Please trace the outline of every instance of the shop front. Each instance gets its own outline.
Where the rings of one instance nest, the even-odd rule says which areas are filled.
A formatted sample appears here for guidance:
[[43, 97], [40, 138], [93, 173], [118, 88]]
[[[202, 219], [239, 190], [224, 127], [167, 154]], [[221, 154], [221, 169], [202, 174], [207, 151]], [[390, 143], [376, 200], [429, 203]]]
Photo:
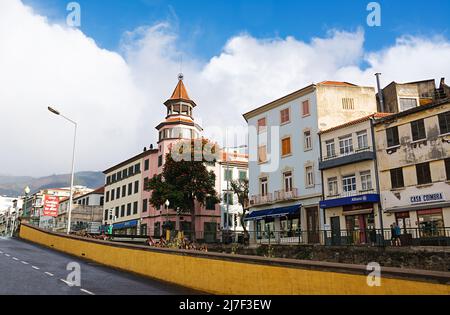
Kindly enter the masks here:
[[375, 217], [378, 208], [379, 194], [368, 194], [358, 196], [338, 198], [325, 200], [320, 202], [320, 206], [325, 212], [325, 226], [327, 227], [326, 236], [326, 243], [333, 245], [366, 244], [373, 244], [378, 242], [379, 234], [376, 230]]
[[113, 234], [118, 235], [137, 235], [138, 221], [139, 220], [133, 220], [129, 221], [123, 222], [113, 224]]

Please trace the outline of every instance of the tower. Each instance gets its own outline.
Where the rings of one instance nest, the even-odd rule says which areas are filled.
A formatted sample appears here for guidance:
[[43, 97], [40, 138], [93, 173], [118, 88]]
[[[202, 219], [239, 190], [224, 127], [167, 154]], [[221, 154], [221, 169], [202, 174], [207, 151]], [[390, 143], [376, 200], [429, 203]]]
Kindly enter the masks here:
[[169, 151], [172, 144], [180, 140], [199, 139], [203, 130], [199, 125], [194, 122], [193, 109], [197, 106], [195, 102], [189, 98], [186, 88], [183, 82], [184, 78], [183, 74], [180, 73], [178, 77], [178, 82], [171, 96], [164, 104], [166, 106], [167, 114], [165, 120], [156, 127], [159, 133], [158, 148], [159, 148], [158, 165], [160, 172], [164, 162], [165, 156]]

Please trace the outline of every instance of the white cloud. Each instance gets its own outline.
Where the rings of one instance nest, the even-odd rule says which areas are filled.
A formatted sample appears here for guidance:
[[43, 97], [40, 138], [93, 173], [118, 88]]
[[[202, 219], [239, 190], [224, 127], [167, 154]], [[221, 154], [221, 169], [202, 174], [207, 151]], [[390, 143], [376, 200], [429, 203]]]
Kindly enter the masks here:
[[[66, 172], [70, 169], [71, 131], [70, 125], [46, 112], [46, 106], [52, 104], [81, 124], [78, 141], [77, 170], [101, 170], [136, 153], [156, 140], [155, 126], [165, 117], [163, 102], [171, 95], [180, 66], [177, 33], [166, 23], [136, 29], [125, 34], [120, 53], [100, 49], [95, 42], [78, 30], [52, 24], [16, 0], [1, 0], [0, 5], [0, 126], [1, 137], [0, 173], [39, 175]], [[311, 83], [326, 80], [342, 80], [359, 84], [374, 85], [374, 72], [382, 72], [385, 85], [393, 80], [401, 82], [446, 76], [450, 78], [450, 44], [447, 39], [439, 37], [427, 39], [407, 36], [398, 39], [395, 45], [373, 52], [364, 51], [364, 31], [360, 29], [354, 32], [333, 30], [324, 38], [315, 38], [306, 43], [293, 38], [258, 39], [244, 33], [230, 39], [225, 45], [221, 54], [204, 63], [184, 54], [183, 70], [189, 94], [199, 104], [194, 113], [207, 132], [215, 126], [245, 125], [242, 113]], [[365, 70], [360, 65], [365, 61], [369, 65]]]

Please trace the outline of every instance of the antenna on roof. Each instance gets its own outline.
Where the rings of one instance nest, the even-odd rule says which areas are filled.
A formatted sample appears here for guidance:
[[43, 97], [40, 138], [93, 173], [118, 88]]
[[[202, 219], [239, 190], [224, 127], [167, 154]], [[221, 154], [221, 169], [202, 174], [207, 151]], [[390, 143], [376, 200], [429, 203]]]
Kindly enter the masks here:
[[178, 79], [182, 81], [184, 79], [183, 70], [182, 72], [183, 68], [182, 70], [183, 66], [183, 57], [181, 53], [180, 58], [180, 72], [178, 76]]

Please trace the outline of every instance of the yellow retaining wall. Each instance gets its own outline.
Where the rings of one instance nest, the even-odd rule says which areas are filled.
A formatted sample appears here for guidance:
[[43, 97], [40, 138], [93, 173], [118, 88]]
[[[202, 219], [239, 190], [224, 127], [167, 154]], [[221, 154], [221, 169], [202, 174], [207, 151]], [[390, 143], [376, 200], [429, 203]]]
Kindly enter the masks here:
[[303, 269], [296, 267], [272, 266], [268, 258], [267, 263], [260, 263], [232, 261], [218, 257], [209, 258], [197, 257], [193, 254], [179, 253], [167, 253], [150, 249], [143, 249], [136, 246], [120, 246], [110, 245], [106, 242], [86, 241], [77, 238], [45, 232], [22, 224], [20, 231], [20, 238], [36, 243], [70, 254], [91, 260], [104, 265], [136, 273], [145, 276], [169, 282], [197, 290], [215, 294], [269, 295], [288, 294], [302, 295], [345, 294], [450, 294], [450, 285], [430, 282], [382, 277], [381, 287], [369, 287], [366, 283], [366, 276], [361, 274], [353, 274], [329, 271], [322, 271]]

